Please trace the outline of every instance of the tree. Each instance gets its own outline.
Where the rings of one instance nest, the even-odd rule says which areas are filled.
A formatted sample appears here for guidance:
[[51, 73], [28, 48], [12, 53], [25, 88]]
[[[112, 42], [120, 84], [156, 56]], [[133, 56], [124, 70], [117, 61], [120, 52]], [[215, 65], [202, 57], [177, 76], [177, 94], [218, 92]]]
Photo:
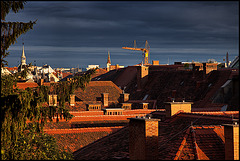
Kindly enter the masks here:
[[9, 55], [9, 51], [8, 53], [7, 50], [10, 46], [16, 42], [16, 40], [20, 35], [25, 33], [31, 29], [33, 29], [33, 25], [37, 23], [36, 22], [37, 20], [33, 22], [31, 21], [27, 23], [21, 22], [5, 22], [5, 18], [6, 16], [10, 11], [11, 10], [16, 13], [21, 9], [24, 9], [24, 4], [27, 2], [21, 1], [1, 1], [1, 68], [8, 65], [8, 62], [5, 60], [4, 59]]
[[[1, 160], [18, 159], [34, 159], [38, 160], [45, 159], [72, 159], [72, 154], [68, 153], [57, 147], [55, 139], [51, 136], [49, 136], [43, 132], [43, 128], [46, 121], [51, 121], [54, 116], [66, 119], [67, 120], [73, 117], [65, 107], [65, 102], [69, 100], [68, 96], [77, 88], [85, 89], [86, 86], [91, 79], [91, 76], [96, 70], [91, 70], [82, 76], [74, 77], [71, 81], [48, 86], [39, 86], [35, 88], [28, 88], [25, 90], [21, 90], [16, 87], [17, 80], [19, 75], [24, 76], [24, 73], [17, 73], [10, 75], [1, 76], [1, 151]], [[10, 45], [14, 43], [21, 34], [26, 32], [33, 27], [34, 22], [25, 23], [11, 22], [2, 22], [9, 11], [13, 10], [15, 13], [22, 9], [25, 2], [19, 1], [18, 2], [12, 1], [1, 1], [1, 45], [1, 68], [8, 63], [2, 60], [10, 53], [6, 53], [6, 51]], [[48, 95], [53, 92], [59, 95], [59, 106], [55, 107], [46, 105], [48, 101]]]

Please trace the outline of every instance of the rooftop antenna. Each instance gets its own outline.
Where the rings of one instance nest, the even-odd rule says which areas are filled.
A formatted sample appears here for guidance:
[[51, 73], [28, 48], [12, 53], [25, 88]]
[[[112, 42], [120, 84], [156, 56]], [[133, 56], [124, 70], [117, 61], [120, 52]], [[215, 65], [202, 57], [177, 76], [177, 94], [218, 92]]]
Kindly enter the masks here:
[[123, 89], [123, 95], [125, 92], [126, 86], [124, 86]]

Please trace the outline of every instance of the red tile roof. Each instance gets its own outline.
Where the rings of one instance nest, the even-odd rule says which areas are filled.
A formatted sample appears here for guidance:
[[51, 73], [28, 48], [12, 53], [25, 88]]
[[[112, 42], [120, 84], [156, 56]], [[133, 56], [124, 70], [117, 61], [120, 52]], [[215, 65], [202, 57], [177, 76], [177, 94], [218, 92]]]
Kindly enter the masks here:
[[84, 91], [79, 88], [75, 92], [77, 99], [81, 100], [82, 101], [87, 101], [90, 103], [95, 103], [101, 99], [101, 94], [104, 93], [109, 93], [109, 101], [117, 103], [121, 93], [122, 93], [122, 90], [117, 87], [112, 81], [90, 81], [85, 90]]
[[74, 75], [72, 73], [68, 72], [62, 72], [62, 78], [64, 78], [70, 75]]
[[15, 89], [16, 87], [20, 89], [25, 89], [29, 87], [30, 88], [38, 87], [38, 84], [34, 82], [35, 83], [31, 82], [17, 82], [17, 86], [12, 87]]
[[9, 71], [13, 71], [18, 70], [18, 67], [6, 67]]
[[[190, 135], [186, 142], [188, 144], [192, 146], [184, 146], [179, 156], [174, 158], [174, 159], [185, 160], [190, 159], [187, 157], [191, 154], [195, 154], [195, 159], [202, 160], [223, 160], [225, 159], [224, 138], [224, 127], [222, 126], [194, 126], [187, 129], [191, 132], [190, 133], [186, 133], [186, 135]], [[193, 141], [194, 145], [191, 145]], [[194, 153], [192, 152], [195, 151]]]
[[97, 77], [108, 72], [107, 70], [102, 68], [99, 68], [95, 70], [97, 71], [92, 75], [92, 79], [93, 78]]
[[115, 131], [121, 128], [123, 128], [123, 126], [117, 126], [113, 127], [97, 127], [89, 128], [91, 127], [86, 128], [82, 128], [66, 129], [45, 129], [44, 132], [50, 134], [62, 134], [77, 133], [92, 132], [98, 132], [102, 131], [111, 132]]
[[[102, 111], [71, 111], [70, 114], [74, 115], [73, 119], [69, 120], [70, 121], [60, 120], [57, 124], [55, 119], [53, 119], [53, 122], [47, 122], [44, 131], [49, 134], [53, 135], [58, 140], [58, 145], [64, 147], [71, 152], [78, 150], [78, 149], [87, 145], [90, 143], [99, 139], [122, 128], [122, 125], [118, 126], [119, 124], [127, 124], [127, 118], [139, 116], [144, 116], [154, 110], [140, 109], [137, 110], [124, 110], [122, 115], [104, 115]], [[88, 128], [78, 128], [77, 129], [78, 125], [83, 125], [88, 127]], [[90, 128], [88, 126], [87, 124], [98, 126], [100, 125], [100, 127], [96, 127]], [[111, 124], [116, 124], [117, 126], [111, 126]]]
[[[158, 146], [159, 154], [158, 159], [161, 160], [184, 159], [224, 159], [224, 144], [223, 137], [222, 124], [232, 123], [232, 114], [234, 114], [235, 118], [239, 118], [239, 111], [235, 111], [233, 112], [229, 111], [229, 112], [191, 113], [185, 113], [181, 112], [174, 117], [164, 121], [159, 121], [159, 148]], [[103, 138], [96, 142], [88, 146], [82, 148], [74, 152], [75, 159], [100, 159], [98, 160], [107, 159], [129, 159], [129, 144], [128, 137], [129, 139], [128, 125], [126, 127], [108, 136]], [[195, 143], [197, 149], [193, 148]], [[164, 111], [156, 111], [160, 113]], [[194, 137], [196, 142], [194, 143]]]
[[72, 153], [73, 152], [94, 142], [101, 138], [106, 136], [112, 133], [112, 131], [110, 130], [106, 130], [106, 131], [99, 129], [99, 131], [95, 131], [91, 132], [92, 131], [86, 132], [70, 133], [52, 134], [51, 135], [55, 137], [57, 141], [58, 146]]

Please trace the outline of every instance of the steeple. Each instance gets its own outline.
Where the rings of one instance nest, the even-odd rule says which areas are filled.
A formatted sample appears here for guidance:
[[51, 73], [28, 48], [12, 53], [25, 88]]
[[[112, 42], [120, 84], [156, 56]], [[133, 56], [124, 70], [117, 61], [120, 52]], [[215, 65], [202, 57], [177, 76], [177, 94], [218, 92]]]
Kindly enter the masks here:
[[26, 58], [24, 50], [24, 44], [23, 42], [23, 47], [21, 59], [21, 65], [26, 65]]
[[227, 51], [226, 58], [226, 67], [230, 66], [229, 65], [228, 53]]
[[108, 57], [107, 64], [111, 64], [110, 56], [110, 52], [108, 50]]
[[107, 71], [111, 70], [110, 69], [111, 62], [110, 57], [110, 52], [108, 50], [108, 54], [107, 67]]

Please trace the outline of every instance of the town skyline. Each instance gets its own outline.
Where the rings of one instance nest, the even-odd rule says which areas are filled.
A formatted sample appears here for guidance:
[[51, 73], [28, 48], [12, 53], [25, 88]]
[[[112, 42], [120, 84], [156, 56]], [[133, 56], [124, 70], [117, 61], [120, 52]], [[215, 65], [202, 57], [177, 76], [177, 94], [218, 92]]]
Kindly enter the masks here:
[[16, 43], [9, 48], [10, 55], [6, 59], [10, 66], [19, 66], [23, 44], [28, 63], [34, 63], [39, 66], [46, 64], [50, 65], [54, 68], [61, 67], [76, 67], [85, 68], [90, 64], [98, 64], [102, 68], [106, 67], [108, 52], [110, 52], [112, 64], [117, 64], [125, 66], [129, 66], [137, 64], [142, 61], [142, 55], [141, 51], [133, 51], [121, 49], [125, 46], [132, 46], [135, 39], [138, 47], [143, 47], [146, 39], [149, 43], [150, 47], [150, 63], [154, 60], [159, 60], [160, 64], [172, 63], [179, 61], [198, 61], [203, 62], [209, 59], [214, 59], [219, 62], [222, 62], [228, 51], [230, 62], [239, 54], [239, 1], [223, 2], [165, 2], [161, 1], [157, 2], [113, 2], [115, 1], [108, 2], [102, 1], [98, 2], [76, 1], [67, 2], [63, 1], [55, 1], [51, 2], [41, 1], [27, 1], [23, 10], [19, 11], [18, 16], [11, 11], [7, 16], [5, 21], [20, 21], [27, 22], [37, 20], [37, 24], [32, 27], [34, 28], [18, 38]]

